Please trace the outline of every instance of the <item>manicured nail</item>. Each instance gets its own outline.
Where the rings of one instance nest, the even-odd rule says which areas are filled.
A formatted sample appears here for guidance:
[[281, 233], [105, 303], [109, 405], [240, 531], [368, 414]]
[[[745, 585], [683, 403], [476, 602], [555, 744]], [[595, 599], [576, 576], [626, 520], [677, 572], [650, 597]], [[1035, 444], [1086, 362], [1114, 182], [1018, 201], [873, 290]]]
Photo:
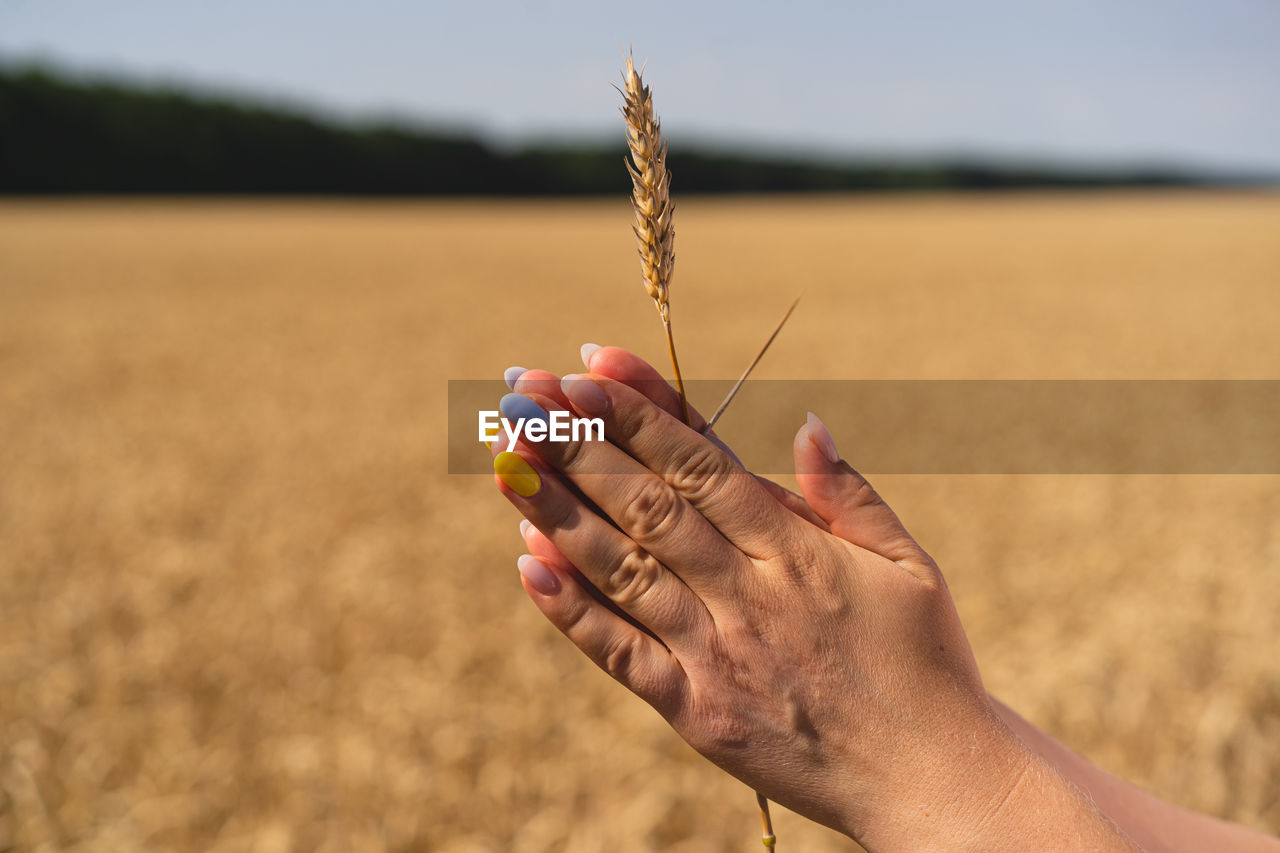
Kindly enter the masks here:
[[603, 389], [596, 382], [585, 376], [578, 374], [568, 374], [561, 380], [561, 388], [569, 400], [581, 411], [590, 415], [602, 415], [609, 409], [609, 400]]
[[503, 377], [505, 382], [510, 389], [514, 390], [516, 382], [526, 372], [525, 368], [518, 366], [510, 366], [504, 372]]
[[839, 455], [834, 440], [829, 431], [820, 419], [813, 413], [809, 411], [807, 421], [810, 441], [815, 445], [829, 462], [834, 464], [839, 461]]
[[510, 444], [510, 436], [504, 428], [499, 427], [494, 439], [485, 443], [491, 453], [499, 452], [507, 448]]
[[526, 519], [522, 519], [520, 522], [519, 527], [522, 537], [526, 535], [530, 527], [532, 527], [531, 522]]
[[517, 494], [525, 498], [531, 498], [539, 492], [541, 483], [538, 473], [520, 456], [513, 452], [503, 451], [494, 458], [494, 471], [505, 485]]
[[581, 346], [580, 351], [580, 357], [585, 367], [589, 370], [591, 369], [590, 361], [595, 352], [602, 348], [594, 343], [586, 343]]
[[501, 415], [514, 425], [522, 418], [527, 424], [536, 421], [540, 421], [544, 424], [549, 423], [549, 415], [542, 407], [531, 399], [521, 394], [511, 393], [501, 397], [499, 408]]
[[553, 596], [560, 591], [560, 582], [551, 569], [540, 560], [526, 553], [518, 558], [517, 565], [519, 572], [537, 592], [545, 596]]

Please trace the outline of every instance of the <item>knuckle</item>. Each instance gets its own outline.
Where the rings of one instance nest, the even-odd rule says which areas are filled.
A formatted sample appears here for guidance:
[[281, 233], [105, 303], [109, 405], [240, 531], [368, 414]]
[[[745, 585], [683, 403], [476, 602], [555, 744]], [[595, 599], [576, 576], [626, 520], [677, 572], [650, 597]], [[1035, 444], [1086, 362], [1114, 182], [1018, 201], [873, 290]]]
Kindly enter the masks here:
[[601, 667], [612, 677], [625, 683], [630, 680], [633, 668], [639, 656], [640, 635], [629, 634], [616, 634], [608, 638], [601, 651], [600, 662]]
[[822, 566], [824, 553], [819, 548], [812, 537], [801, 535], [789, 529], [783, 529], [774, 539], [774, 547], [771, 559], [784, 563], [788, 570], [785, 575], [798, 580], [814, 577], [819, 574]]
[[854, 507], [870, 507], [883, 505], [884, 501], [868, 480], [859, 475], [859, 483], [853, 491], [850, 500]]
[[662, 480], [646, 476], [640, 483], [631, 499], [626, 502], [621, 521], [625, 530], [639, 541], [651, 541], [662, 534], [663, 530], [674, 523], [681, 509], [682, 500], [673, 488]]
[[637, 549], [627, 553], [618, 564], [604, 579], [604, 592], [612, 600], [624, 608], [631, 607], [642, 601], [658, 582], [663, 568], [650, 554]]
[[567, 441], [546, 442], [547, 445], [557, 457], [561, 468], [567, 470], [572, 470], [576, 468], [580, 460], [585, 444], [582, 439], [571, 439]]
[[945, 579], [936, 564], [926, 554], [922, 560], [905, 561], [898, 563], [918, 581], [918, 588], [926, 597], [935, 598], [941, 595], [949, 598], [950, 594]]
[[699, 709], [695, 719], [688, 726], [690, 732], [684, 736], [696, 750], [704, 755], [719, 756], [741, 751], [749, 745], [751, 741], [749, 728], [730, 707], [718, 705], [714, 707], [703, 707]]
[[560, 630], [576, 644], [582, 648], [587, 631], [591, 607], [586, 598], [559, 597], [568, 600], [569, 604], [560, 611], [559, 618], [555, 620]]
[[655, 422], [663, 413], [647, 400], [646, 404], [638, 405], [623, 404], [612, 410], [613, 426], [620, 441], [624, 443], [630, 442], [642, 433], [655, 426]]
[[752, 550], [751, 557], [757, 561], [785, 570], [787, 575], [807, 572], [821, 562], [821, 552], [815, 540], [809, 533], [812, 528], [807, 525], [792, 523], [792, 519], [784, 516], [778, 524], [766, 528], [768, 535], [760, 540]]
[[724, 477], [728, 475], [730, 468], [726, 463], [727, 458], [723, 452], [710, 443], [704, 443], [689, 452], [676, 468], [671, 477], [671, 484], [678, 493], [687, 497], [695, 503], [713, 492], [722, 485]]
[[571, 502], [567, 500], [548, 501], [548, 505], [542, 510], [542, 526], [549, 530], [566, 530], [574, 527], [577, 514], [577, 507]]

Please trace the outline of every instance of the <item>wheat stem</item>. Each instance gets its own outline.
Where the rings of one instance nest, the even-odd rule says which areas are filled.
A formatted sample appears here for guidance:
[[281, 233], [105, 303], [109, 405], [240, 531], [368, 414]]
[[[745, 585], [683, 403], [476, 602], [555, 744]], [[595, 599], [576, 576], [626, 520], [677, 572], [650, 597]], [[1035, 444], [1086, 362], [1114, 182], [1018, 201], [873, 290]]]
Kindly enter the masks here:
[[762, 838], [762, 843], [765, 848], [771, 850], [776, 847], [776, 836], [773, 829], [769, 809], [769, 800], [757, 791], [756, 796], [762, 822], [763, 831]]
[[689, 409], [682, 376], [677, 357], [670, 322], [667, 318], [664, 322], [664, 327], [668, 344], [670, 357], [672, 362], [675, 379], [681, 405], [681, 416], [684, 423], [688, 424], [690, 420]]
[[767, 340], [727, 395], [708, 422], [706, 429], [710, 430], [722, 415], [734, 398], [751, 373], [763, 357], [797, 306], [800, 299], [798, 295], [785, 313]]

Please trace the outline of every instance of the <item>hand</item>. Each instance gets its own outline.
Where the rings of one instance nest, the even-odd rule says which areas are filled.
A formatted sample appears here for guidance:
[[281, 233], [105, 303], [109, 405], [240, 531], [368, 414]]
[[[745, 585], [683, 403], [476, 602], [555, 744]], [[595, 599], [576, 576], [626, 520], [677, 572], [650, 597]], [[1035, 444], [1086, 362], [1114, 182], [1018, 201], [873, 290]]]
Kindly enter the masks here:
[[[533, 554], [520, 560], [526, 589], [545, 615], [600, 666], [655, 707], [693, 747], [766, 796], [853, 836], [871, 849], [995, 849], [1028, 800], [1050, 800], [1058, 812], [1125, 850], [1119, 835], [1070, 790], [1053, 789], [1051, 773], [1000, 723], [990, 704], [941, 574], [867, 483], [835, 456], [834, 441], [815, 418], [799, 430], [793, 447], [803, 499], [784, 508], [769, 487], [747, 474], [723, 448], [682, 423], [631, 385], [596, 372], [556, 383], [554, 376], [526, 373], [503, 408], [522, 408], [525, 417], [564, 407], [581, 416], [603, 418], [609, 442], [519, 444], [515, 457], [499, 457], [499, 488], [537, 528], [526, 536]], [[602, 351], [590, 360], [594, 372], [610, 357]]]
[[[622, 348], [585, 344], [581, 351], [584, 366], [598, 374], [626, 384], [644, 395], [654, 404], [676, 418], [680, 418], [682, 409], [678, 393], [655, 368], [638, 356]], [[545, 370], [527, 370], [522, 367], [510, 367], [503, 374], [508, 385], [513, 391], [540, 393], [555, 399], [557, 403], [567, 409], [569, 405], [562, 392], [559, 377]], [[754, 475], [761, 485], [785, 507], [821, 529], [828, 529], [827, 525], [808, 505], [803, 497], [762, 476]], [[690, 426], [732, 454], [732, 450], [717, 437], [714, 431], [706, 429], [706, 420], [696, 408], [689, 404]]]

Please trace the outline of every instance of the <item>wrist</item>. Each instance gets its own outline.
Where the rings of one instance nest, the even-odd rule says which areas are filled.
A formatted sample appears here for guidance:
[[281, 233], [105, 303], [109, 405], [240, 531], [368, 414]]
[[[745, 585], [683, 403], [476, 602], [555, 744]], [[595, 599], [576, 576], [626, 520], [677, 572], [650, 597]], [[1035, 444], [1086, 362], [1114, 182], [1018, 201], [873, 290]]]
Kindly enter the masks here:
[[893, 762], [899, 772], [896, 779], [883, 787], [887, 794], [874, 822], [868, 824], [858, 841], [874, 853], [891, 853], [895, 851], [957, 851], [986, 848], [970, 845], [986, 833], [982, 831], [1031, 771], [1035, 756], [993, 716], [983, 713], [950, 720], [933, 728], [922, 745]]
[[880, 785], [876, 797], [863, 796], [862, 807], [848, 824], [851, 835], [871, 853], [903, 851], [1028, 851], [1050, 849], [1137, 850], [1093, 804], [1023, 743], [986, 704], [981, 713], [937, 727], [923, 746], [895, 757], [896, 777]]

